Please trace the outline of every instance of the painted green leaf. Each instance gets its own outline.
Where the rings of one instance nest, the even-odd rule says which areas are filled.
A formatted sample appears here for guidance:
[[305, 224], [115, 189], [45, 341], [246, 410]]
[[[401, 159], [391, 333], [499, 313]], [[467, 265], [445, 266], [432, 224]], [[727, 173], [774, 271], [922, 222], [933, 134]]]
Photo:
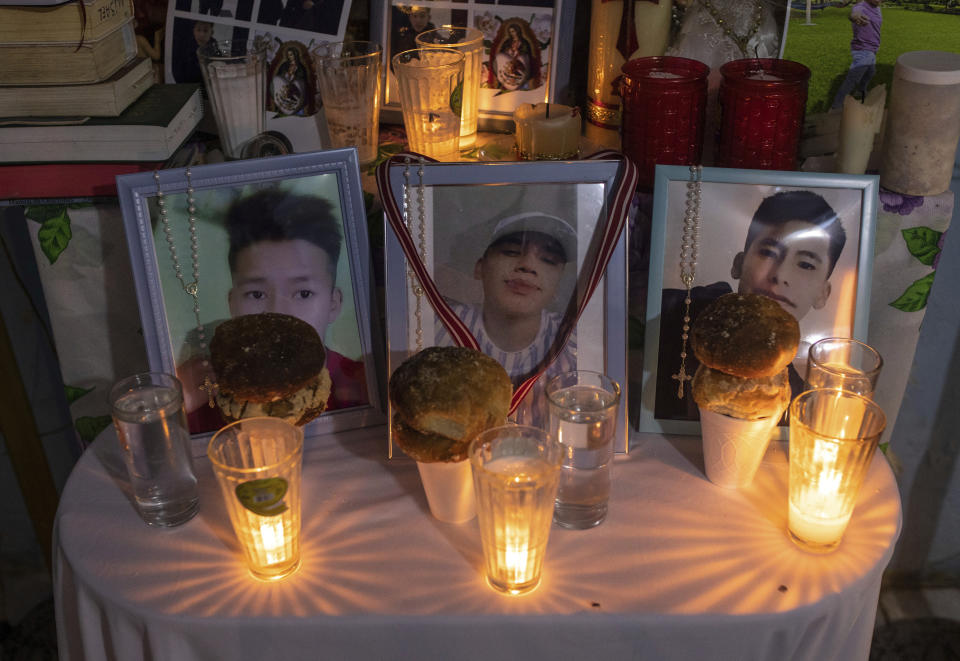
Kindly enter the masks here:
[[86, 388], [77, 387], [68, 385], [64, 385], [66, 396], [69, 404], [73, 403], [85, 395], [94, 390], [94, 387]]
[[913, 312], [921, 310], [926, 306], [932, 284], [934, 280], [935, 272], [931, 273], [917, 280], [908, 287], [901, 296], [889, 304], [893, 307], [905, 312]]
[[96, 437], [101, 432], [105, 429], [112, 423], [112, 419], [110, 415], [105, 415], [101, 416], [84, 416], [78, 417], [75, 421], [75, 428], [82, 441], [86, 444], [91, 443]]
[[44, 205], [28, 206], [24, 212], [25, 217], [29, 219], [42, 224], [48, 219], [62, 215], [67, 208], [68, 205], [56, 204]]
[[38, 237], [42, 251], [52, 265], [57, 259], [66, 248], [72, 237], [72, 232], [66, 206], [61, 206], [59, 214], [45, 219], [38, 231]]
[[935, 256], [941, 251], [937, 244], [940, 238], [942, 233], [928, 227], [920, 226], [903, 230], [901, 230], [909, 252], [922, 263], [929, 266], [932, 266]]

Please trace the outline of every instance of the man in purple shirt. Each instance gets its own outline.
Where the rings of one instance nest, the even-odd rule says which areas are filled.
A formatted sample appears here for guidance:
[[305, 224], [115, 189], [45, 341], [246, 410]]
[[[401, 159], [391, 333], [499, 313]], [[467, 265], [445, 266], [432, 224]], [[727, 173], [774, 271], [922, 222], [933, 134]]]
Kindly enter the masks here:
[[832, 110], [841, 110], [846, 96], [859, 90], [862, 96], [866, 95], [867, 87], [876, 70], [876, 53], [879, 48], [882, 17], [880, 6], [882, 0], [861, 0], [852, 9], [849, 18], [852, 24], [853, 36], [851, 43], [852, 64], [833, 101]]

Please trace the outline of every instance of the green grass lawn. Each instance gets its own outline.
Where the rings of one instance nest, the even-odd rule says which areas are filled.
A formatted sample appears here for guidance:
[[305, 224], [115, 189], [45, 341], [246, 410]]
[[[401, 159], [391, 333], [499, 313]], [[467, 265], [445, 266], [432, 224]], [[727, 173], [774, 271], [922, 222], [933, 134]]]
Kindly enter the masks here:
[[[807, 113], [826, 112], [850, 65], [849, 43], [853, 34], [848, 18], [850, 8], [831, 8], [813, 12], [811, 26], [805, 25], [805, 12], [792, 11], [787, 34], [784, 58], [806, 64], [812, 71], [808, 94]], [[889, 95], [895, 61], [900, 53], [916, 50], [931, 50], [960, 51], [960, 15], [947, 15], [913, 11], [886, 5], [883, 10], [883, 22], [876, 74], [870, 86], [886, 83]]]

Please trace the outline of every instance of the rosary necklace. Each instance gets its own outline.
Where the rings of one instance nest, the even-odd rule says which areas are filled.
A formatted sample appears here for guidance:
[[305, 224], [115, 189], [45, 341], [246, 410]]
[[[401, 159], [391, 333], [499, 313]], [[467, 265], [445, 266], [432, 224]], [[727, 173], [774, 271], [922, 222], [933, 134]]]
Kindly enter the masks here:
[[686, 203], [683, 224], [679, 267], [681, 280], [686, 289], [681, 337], [680, 367], [678, 372], [670, 377], [679, 382], [677, 395], [681, 400], [684, 396], [684, 383], [693, 377], [686, 372], [685, 366], [690, 325], [691, 292], [695, 278], [698, 253], [700, 218], [700, 208], [702, 184], [702, 169], [700, 165], [690, 165], [690, 178], [687, 184]]
[[713, 19], [716, 24], [722, 31], [724, 35], [728, 37], [733, 41], [744, 56], [748, 56], [747, 49], [748, 43], [758, 32], [762, 22], [763, 8], [762, 0], [755, 0], [748, 32], [744, 35], [737, 34], [727, 20], [722, 16], [717, 8], [712, 4], [711, 0], [701, 0], [701, 3]]
[[[417, 194], [418, 216], [418, 251], [420, 260], [425, 263], [426, 255], [425, 224], [424, 195], [424, 161], [420, 157], [417, 173], [418, 177]], [[416, 349], [419, 353], [423, 348], [422, 299], [424, 295], [424, 290], [413, 270], [408, 265], [407, 272], [412, 292], [415, 297], [415, 325]], [[403, 219], [408, 231], [411, 231], [410, 220], [411, 211], [410, 182], [411, 159], [408, 155], [405, 159], [405, 165], [403, 175], [405, 180], [403, 198]]]
[[154, 172], [160, 218], [168, 247], [175, 275], [182, 288], [193, 300], [193, 310], [199, 342], [199, 346], [203, 353], [202, 365], [204, 374], [203, 382], [199, 387], [208, 394], [208, 406], [215, 408], [214, 393], [216, 384], [211, 381], [209, 375], [210, 366], [204, 328], [200, 320], [199, 283], [199, 250], [197, 224], [195, 215], [196, 209], [190, 169], [188, 167], [185, 172], [187, 184], [186, 192], [192, 268], [192, 281], [188, 283], [184, 277], [174, 241], [167, 213], [165, 195], [161, 189], [159, 171]]

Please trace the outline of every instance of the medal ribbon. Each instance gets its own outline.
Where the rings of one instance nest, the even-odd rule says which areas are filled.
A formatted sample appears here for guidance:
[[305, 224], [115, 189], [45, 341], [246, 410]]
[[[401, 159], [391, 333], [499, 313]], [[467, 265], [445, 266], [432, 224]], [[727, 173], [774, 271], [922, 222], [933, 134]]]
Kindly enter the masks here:
[[[586, 271], [579, 275], [577, 309], [572, 321], [564, 324], [558, 332], [561, 341], [554, 340], [547, 358], [539, 371], [523, 382], [514, 392], [510, 411], [511, 415], [529, 391], [561, 352], [602, 277], [626, 224], [629, 209], [639, 176], [636, 166], [620, 152], [605, 150], [585, 158], [584, 160], [617, 160], [621, 162], [620, 173], [594, 259]], [[425, 163], [437, 162], [433, 159], [410, 152], [403, 152], [394, 155], [379, 165], [376, 172], [378, 187], [386, 218], [400, 244], [409, 265], [415, 274], [429, 302], [457, 345], [479, 350], [479, 345], [469, 329], [453, 311], [444, 299], [419, 255], [415, 242], [404, 222], [402, 211], [391, 191], [389, 174], [392, 167], [419, 166], [421, 158]]]

